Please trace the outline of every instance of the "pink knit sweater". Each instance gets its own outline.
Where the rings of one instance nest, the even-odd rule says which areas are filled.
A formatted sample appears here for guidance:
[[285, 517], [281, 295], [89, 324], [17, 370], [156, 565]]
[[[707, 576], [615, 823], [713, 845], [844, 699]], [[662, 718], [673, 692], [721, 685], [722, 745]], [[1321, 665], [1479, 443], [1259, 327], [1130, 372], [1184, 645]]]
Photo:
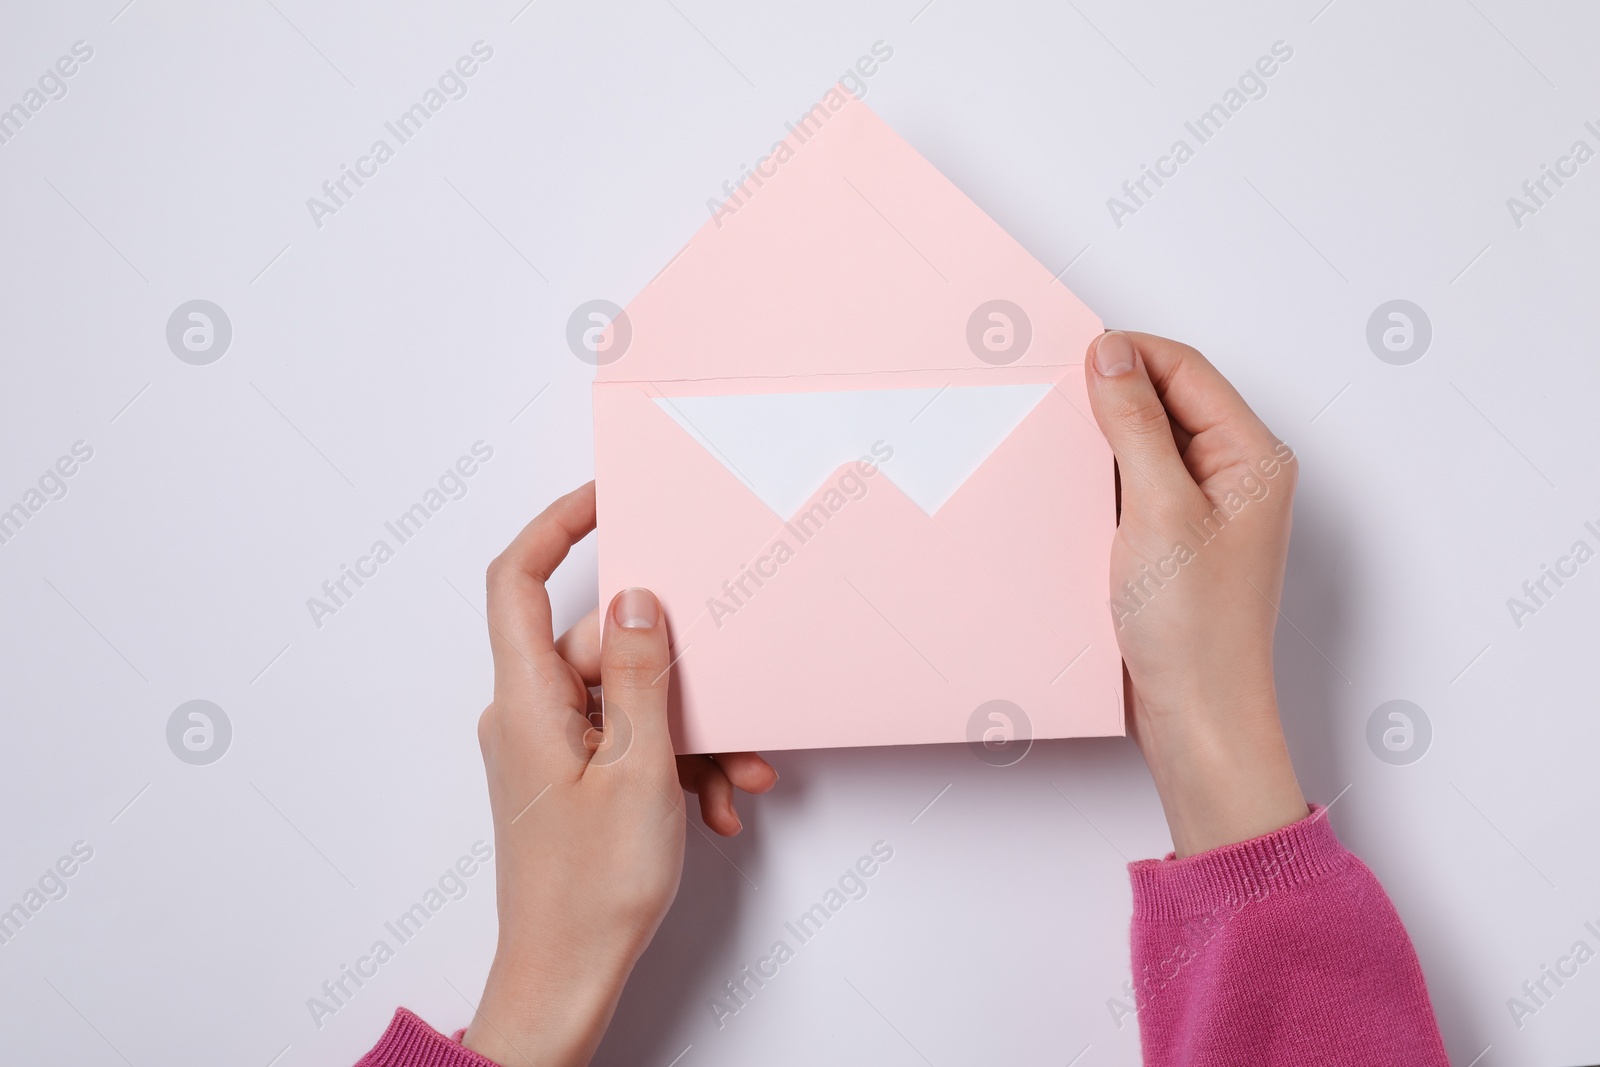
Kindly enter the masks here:
[[[1112, 1008], [1120, 1023], [1137, 1016], [1146, 1067], [1323, 1067], [1449, 1067], [1419, 964], [1399, 917], [1371, 871], [1339, 843], [1322, 809], [1315, 806], [1307, 818], [1273, 833], [1189, 858], [1133, 862], [1132, 978]], [[437, 1032], [408, 1010], [399, 1009], [384, 1036], [356, 1067], [496, 1067], [486, 1059]]]

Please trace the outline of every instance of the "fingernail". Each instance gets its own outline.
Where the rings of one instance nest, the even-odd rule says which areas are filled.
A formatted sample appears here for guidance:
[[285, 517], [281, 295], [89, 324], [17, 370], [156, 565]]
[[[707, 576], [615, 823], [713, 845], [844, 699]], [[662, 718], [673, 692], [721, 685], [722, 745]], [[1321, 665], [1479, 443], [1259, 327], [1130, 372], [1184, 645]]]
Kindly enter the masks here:
[[632, 586], [619, 593], [613, 603], [612, 612], [614, 620], [619, 627], [630, 629], [649, 629], [655, 626], [659, 618], [659, 610], [657, 600], [649, 590]]
[[1134, 366], [1135, 354], [1133, 346], [1127, 335], [1119, 331], [1110, 331], [1100, 337], [1095, 350], [1094, 358], [1097, 371], [1104, 377], [1115, 377], [1131, 372]]

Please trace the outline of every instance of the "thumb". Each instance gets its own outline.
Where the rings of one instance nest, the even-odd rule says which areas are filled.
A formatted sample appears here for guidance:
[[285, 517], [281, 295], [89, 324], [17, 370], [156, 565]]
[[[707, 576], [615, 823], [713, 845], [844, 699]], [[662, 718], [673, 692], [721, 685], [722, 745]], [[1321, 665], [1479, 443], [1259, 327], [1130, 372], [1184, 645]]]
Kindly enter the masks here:
[[671, 738], [668, 731], [667, 712], [670, 659], [667, 630], [658, 599], [646, 588], [627, 588], [616, 595], [606, 614], [600, 652], [600, 674], [603, 720], [601, 739], [588, 763], [590, 767], [616, 763], [635, 749], [647, 761], [660, 760], [669, 771], [673, 770]]
[[1126, 333], [1110, 330], [1092, 341], [1085, 362], [1087, 390], [1094, 416], [1116, 456], [1123, 489], [1124, 511], [1148, 507], [1161, 498], [1178, 499], [1196, 487], [1179, 453], [1165, 406], [1157, 393], [1133, 339]]

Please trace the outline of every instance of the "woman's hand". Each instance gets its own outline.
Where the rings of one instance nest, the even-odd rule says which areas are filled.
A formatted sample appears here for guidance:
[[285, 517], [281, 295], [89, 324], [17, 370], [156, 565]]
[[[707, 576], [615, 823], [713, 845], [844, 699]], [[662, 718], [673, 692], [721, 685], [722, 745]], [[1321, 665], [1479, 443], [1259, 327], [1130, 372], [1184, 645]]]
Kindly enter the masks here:
[[608, 607], [602, 624], [597, 611], [556, 640], [545, 582], [567, 553], [596, 523], [592, 482], [549, 505], [488, 568], [488, 614], [495, 671], [494, 697], [478, 723], [496, 834], [499, 941], [479, 1010], [464, 1038], [465, 1046], [507, 1067], [586, 1065], [601, 1039], [625, 982], [677, 893], [684, 851], [684, 800], [678, 782], [700, 794], [704, 822], [719, 833], [736, 834], [741, 826], [732, 805], [732, 787], [763, 793], [776, 782], [776, 773], [757, 755], [674, 757], [666, 719], [670, 657], [666, 627], [656, 597], [644, 589], [624, 590]]
[[1111, 558], [1111, 602], [1116, 632], [1128, 674], [1130, 731], [1151, 767], [1179, 857], [1259, 836], [1305, 817], [1307, 810], [1284, 741], [1274, 692], [1272, 646], [1289, 539], [1297, 466], [1293, 452], [1270, 432], [1223, 376], [1196, 349], [1152, 335], [1107, 332], [1090, 344], [1084, 370], [1094, 415], [1117, 457], [1122, 509]]

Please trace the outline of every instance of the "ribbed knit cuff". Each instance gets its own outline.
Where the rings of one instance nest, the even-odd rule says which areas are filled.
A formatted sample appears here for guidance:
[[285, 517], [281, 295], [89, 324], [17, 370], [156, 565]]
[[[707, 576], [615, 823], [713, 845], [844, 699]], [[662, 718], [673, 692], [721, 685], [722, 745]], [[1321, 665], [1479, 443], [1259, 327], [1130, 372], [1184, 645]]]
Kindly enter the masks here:
[[459, 1045], [460, 1030], [455, 1042], [433, 1029], [416, 1015], [405, 1008], [398, 1008], [382, 1038], [358, 1063], [356, 1067], [500, 1067], [492, 1061]]
[[1170, 853], [1165, 859], [1130, 862], [1135, 921], [1181, 921], [1213, 915], [1227, 908], [1237, 909], [1248, 903], [1262, 901], [1273, 894], [1305, 884], [1346, 867], [1353, 857], [1339, 842], [1321, 805], [1312, 805], [1308, 817], [1266, 835], [1179, 860]]

